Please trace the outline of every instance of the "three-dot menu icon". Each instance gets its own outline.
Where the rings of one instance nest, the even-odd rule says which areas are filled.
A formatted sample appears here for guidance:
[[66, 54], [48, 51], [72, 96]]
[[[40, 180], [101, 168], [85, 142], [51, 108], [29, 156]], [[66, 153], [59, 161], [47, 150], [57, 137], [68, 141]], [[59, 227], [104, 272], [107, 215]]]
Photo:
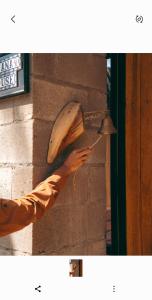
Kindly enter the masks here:
[[113, 285], [113, 293], [117, 292], [116, 291], [116, 287], [117, 286]]

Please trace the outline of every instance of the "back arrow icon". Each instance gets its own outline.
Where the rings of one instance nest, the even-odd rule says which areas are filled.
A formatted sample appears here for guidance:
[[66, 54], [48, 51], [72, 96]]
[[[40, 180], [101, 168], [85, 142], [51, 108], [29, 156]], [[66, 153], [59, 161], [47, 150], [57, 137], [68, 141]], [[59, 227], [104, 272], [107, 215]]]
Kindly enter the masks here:
[[15, 15], [11, 18], [12, 22], [16, 23], [15, 22], [15, 19], [14, 21]]
[[40, 285], [34, 289], [37, 290], [39, 292], [41, 292], [41, 286]]

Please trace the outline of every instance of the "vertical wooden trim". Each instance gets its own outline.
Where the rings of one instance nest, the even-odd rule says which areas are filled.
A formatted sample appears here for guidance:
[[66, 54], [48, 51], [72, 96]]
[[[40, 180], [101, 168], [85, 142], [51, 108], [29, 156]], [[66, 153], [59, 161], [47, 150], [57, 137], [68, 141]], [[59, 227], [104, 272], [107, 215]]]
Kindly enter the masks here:
[[141, 69], [140, 54], [127, 54], [126, 57], [126, 201], [127, 237], [127, 255], [138, 255], [142, 254], [142, 242], [141, 219], [141, 188], [140, 184], [141, 178], [141, 88], [140, 75]]
[[152, 255], [152, 54], [140, 54], [141, 60], [141, 221], [140, 219], [141, 224], [142, 246], [142, 250], [144, 255]]

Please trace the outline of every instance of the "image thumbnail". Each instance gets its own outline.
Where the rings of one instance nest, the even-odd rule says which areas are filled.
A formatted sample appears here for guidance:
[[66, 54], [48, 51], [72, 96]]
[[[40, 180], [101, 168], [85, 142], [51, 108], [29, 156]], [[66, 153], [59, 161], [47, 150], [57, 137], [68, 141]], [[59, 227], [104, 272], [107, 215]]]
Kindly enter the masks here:
[[83, 263], [82, 259], [71, 259], [69, 262], [70, 271], [69, 272], [69, 276], [72, 277], [81, 277], [83, 276], [83, 272], [82, 267], [83, 267]]

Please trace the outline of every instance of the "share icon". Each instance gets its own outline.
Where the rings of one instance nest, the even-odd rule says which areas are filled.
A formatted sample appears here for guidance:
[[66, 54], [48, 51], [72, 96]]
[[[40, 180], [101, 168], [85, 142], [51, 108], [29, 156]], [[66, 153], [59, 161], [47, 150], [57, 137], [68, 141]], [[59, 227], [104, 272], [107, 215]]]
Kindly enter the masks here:
[[39, 292], [41, 292], [41, 285], [40, 285], [34, 289], [37, 290]]

